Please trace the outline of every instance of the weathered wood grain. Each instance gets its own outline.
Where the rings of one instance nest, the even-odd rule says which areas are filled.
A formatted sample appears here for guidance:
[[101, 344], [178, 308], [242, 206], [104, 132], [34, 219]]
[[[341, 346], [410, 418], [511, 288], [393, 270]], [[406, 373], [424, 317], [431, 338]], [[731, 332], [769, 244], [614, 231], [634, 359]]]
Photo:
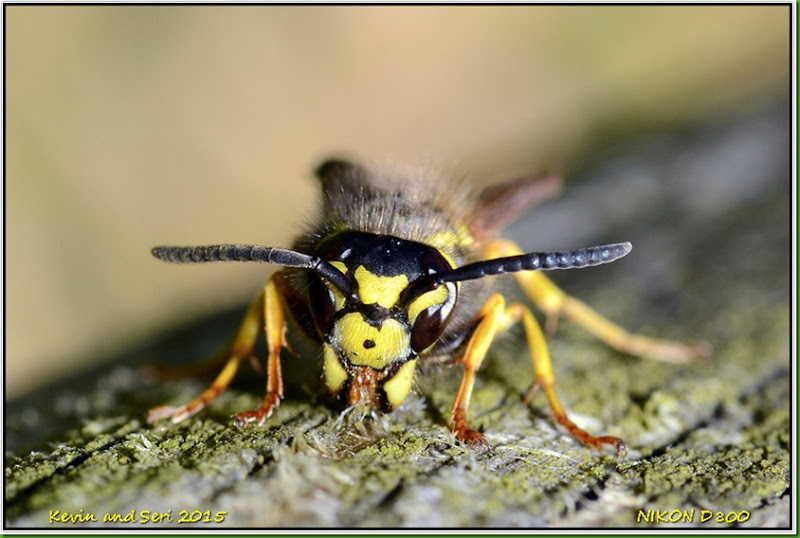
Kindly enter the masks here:
[[[718, 512], [744, 518], [739, 527], [784, 527], [790, 524], [791, 385], [790, 338], [790, 188], [787, 110], [773, 108], [730, 122], [631, 145], [618, 155], [594, 158], [567, 188], [563, 199], [533, 212], [509, 231], [526, 248], [572, 248], [603, 240], [631, 240], [635, 251], [617, 265], [554, 276], [567, 289], [631, 329], [666, 337], [709, 340], [715, 348], [712, 359], [683, 367], [617, 355], [566, 321], [550, 339], [560, 394], [575, 420], [591, 431], [624, 437], [631, 451], [619, 459], [581, 447], [556, 426], [541, 396], [527, 409], [521, 403], [533, 377], [521, 334], [515, 330], [496, 348], [479, 376], [471, 415], [493, 448], [483, 454], [455, 443], [447, 427], [447, 412], [458, 387], [458, 367], [421, 377], [419, 393], [392, 415], [372, 418], [343, 414], [315, 394], [316, 363], [285, 356], [288, 397], [264, 426], [240, 431], [230, 426], [231, 414], [259, 403], [263, 389], [260, 381], [239, 383], [199, 416], [178, 425], [143, 423], [149, 406], [182, 402], [204, 388], [201, 379], [151, 385], [142, 379], [139, 367], [158, 357], [177, 359], [210, 353], [233, 332], [238, 314], [229, 314], [154, 340], [97, 370], [9, 404], [6, 416], [5, 525], [12, 528], [76, 528], [80, 526], [149, 528], [164, 525], [181, 528], [264, 527], [729, 527], [715, 520]], [[93, 514], [97, 523], [51, 523], [54, 516]], [[221, 518], [221, 522], [178, 523], [181, 511]], [[104, 514], [132, 517], [133, 523], [102, 523]], [[143, 523], [148, 511], [169, 514], [171, 520]], [[662, 520], [685, 515], [693, 517], [676, 523]]]

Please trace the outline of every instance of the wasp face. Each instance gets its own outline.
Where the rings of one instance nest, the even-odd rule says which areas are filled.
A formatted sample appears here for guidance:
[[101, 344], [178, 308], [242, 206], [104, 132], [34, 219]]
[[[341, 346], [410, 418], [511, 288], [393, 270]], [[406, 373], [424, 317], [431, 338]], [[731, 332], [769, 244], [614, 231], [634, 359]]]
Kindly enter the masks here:
[[342, 232], [322, 242], [315, 253], [342, 272], [347, 278], [353, 293], [348, 297], [314, 273], [309, 274], [309, 299], [315, 325], [323, 341], [324, 377], [330, 391], [348, 404], [364, 403], [385, 410], [396, 408], [409, 393], [418, 355], [433, 345], [447, 326], [457, 299], [457, 284], [449, 283], [428, 290], [410, 291], [410, 285], [421, 277], [451, 270], [452, 265], [441, 252], [430, 246], [389, 236], [358, 232]]

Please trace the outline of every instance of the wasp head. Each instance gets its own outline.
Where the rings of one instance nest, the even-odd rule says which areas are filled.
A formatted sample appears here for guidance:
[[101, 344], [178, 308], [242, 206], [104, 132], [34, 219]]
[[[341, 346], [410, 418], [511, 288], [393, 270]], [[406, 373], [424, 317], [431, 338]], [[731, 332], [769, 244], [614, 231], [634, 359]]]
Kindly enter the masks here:
[[457, 298], [457, 284], [450, 282], [427, 289], [412, 285], [431, 275], [452, 271], [453, 265], [441, 252], [430, 246], [389, 236], [358, 232], [342, 232], [322, 241], [315, 254], [340, 271], [346, 278], [349, 285], [345, 291], [314, 272], [309, 272], [309, 299], [315, 325], [323, 341], [324, 379], [329, 390], [349, 405], [364, 403], [385, 410], [395, 409], [410, 392], [418, 355], [433, 345], [443, 333], [451, 317]]

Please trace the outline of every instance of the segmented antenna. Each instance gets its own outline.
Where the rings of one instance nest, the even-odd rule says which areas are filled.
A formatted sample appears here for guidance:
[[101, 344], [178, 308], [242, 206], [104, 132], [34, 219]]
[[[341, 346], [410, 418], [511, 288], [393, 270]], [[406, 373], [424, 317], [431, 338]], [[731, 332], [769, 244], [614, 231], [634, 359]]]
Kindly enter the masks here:
[[632, 250], [631, 242], [618, 243], [572, 250], [528, 253], [514, 256], [485, 260], [466, 265], [441, 273], [429, 275], [418, 280], [408, 288], [405, 294], [406, 304], [423, 293], [433, 289], [446, 282], [454, 282], [477, 279], [489, 276], [523, 271], [569, 269], [573, 269], [599, 265], [612, 262], [625, 256]]
[[524, 271], [542, 270], [573, 269], [599, 265], [612, 262], [628, 254], [632, 250], [631, 242], [626, 242], [573, 250], [545, 252], [539, 253], [535, 252], [514, 256], [481, 261], [463, 266], [446, 272], [429, 276], [437, 285], [446, 282], [452, 282], [477, 279], [487, 276]]
[[340, 290], [346, 297], [353, 294], [349, 282], [343, 273], [323, 259], [287, 249], [257, 245], [235, 244], [220, 244], [218, 245], [178, 247], [176, 246], [156, 246], [151, 251], [153, 256], [163, 261], [174, 263], [248, 262], [256, 262], [269, 263], [289, 267], [305, 268], [316, 272]]

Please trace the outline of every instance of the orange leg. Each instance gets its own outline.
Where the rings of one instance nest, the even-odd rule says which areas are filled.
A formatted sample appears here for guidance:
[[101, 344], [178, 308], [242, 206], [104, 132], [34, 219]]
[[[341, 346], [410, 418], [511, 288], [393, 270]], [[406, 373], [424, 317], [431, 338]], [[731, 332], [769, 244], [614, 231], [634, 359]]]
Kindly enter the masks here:
[[562, 425], [572, 436], [580, 442], [595, 449], [601, 450], [605, 444], [614, 447], [617, 455], [623, 454], [628, 451], [623, 441], [619, 438], [611, 436], [603, 436], [595, 437], [577, 426], [566, 414], [555, 392], [555, 380], [550, 356], [542, 330], [529, 309], [518, 303], [509, 306], [510, 317], [516, 319], [522, 318], [535, 372], [535, 383], [534, 387], [541, 386], [545, 392], [550, 407], [558, 423]]
[[[559, 317], [563, 315], [584, 328], [612, 348], [627, 354], [675, 363], [683, 363], [710, 356], [710, 346], [706, 343], [698, 343], [686, 344], [679, 342], [654, 338], [631, 333], [603, 317], [584, 303], [566, 294], [541, 272], [530, 271], [515, 273], [517, 281], [536, 306], [545, 313], [548, 330], [553, 329]], [[511, 241], [503, 240], [495, 240], [487, 246], [486, 251], [489, 258], [522, 254], [518, 246]]]
[[176, 407], [167, 406], [154, 408], [149, 412], [147, 422], [151, 423], [162, 418], [170, 418], [173, 423], [179, 422], [195, 414], [225, 391], [237, 372], [242, 359], [251, 356], [254, 344], [262, 324], [263, 315], [264, 293], [261, 293], [248, 309], [228, 352], [229, 356], [222, 370], [207, 389], [196, 398], [184, 405]]
[[583, 444], [599, 450], [605, 445], [612, 445], [618, 454], [622, 453], [626, 450], [623, 441], [619, 438], [608, 436], [595, 437], [580, 428], [568, 418], [558, 399], [554, 389], [555, 381], [549, 353], [542, 331], [529, 309], [517, 302], [506, 307], [504, 298], [499, 294], [494, 294], [487, 301], [477, 316], [480, 321], [467, 346], [463, 360], [465, 369], [461, 384], [451, 412], [451, 425], [457, 439], [472, 445], [486, 445], [483, 435], [470, 428], [466, 416], [476, 372], [498, 330], [504, 330], [522, 318], [536, 376], [536, 384], [544, 389], [551, 408], [557, 421], [574, 437]]
[[252, 358], [253, 348], [259, 333], [262, 328], [266, 331], [269, 354], [267, 365], [267, 393], [263, 402], [256, 410], [239, 413], [236, 418], [236, 424], [240, 426], [255, 422], [262, 424], [283, 396], [283, 387], [280, 366], [280, 349], [285, 343], [285, 324], [274, 274], [267, 283], [264, 290], [249, 307], [228, 351], [229, 356], [222, 370], [207, 389], [196, 398], [184, 405], [177, 407], [160, 407], [152, 409], [148, 415], [148, 422], [151, 423], [162, 418], [170, 418], [173, 423], [179, 422], [195, 414], [225, 391], [237, 372], [242, 360], [246, 358]]
[[268, 354], [267, 365], [267, 381], [265, 398], [256, 409], [238, 413], [234, 422], [239, 428], [254, 423], [261, 425], [278, 405], [283, 396], [283, 384], [280, 361], [281, 348], [287, 345], [286, 336], [286, 325], [278, 288], [276, 284], [276, 275], [269, 280], [264, 293], [264, 329], [266, 333]]
[[469, 444], [486, 446], [486, 442], [481, 433], [469, 427], [466, 416], [475, 380], [475, 373], [479, 368], [498, 329], [502, 325], [505, 302], [504, 298], [498, 294], [493, 294], [486, 303], [476, 317], [481, 320], [470, 338], [463, 358], [464, 370], [462, 381], [451, 411], [451, 419], [450, 423], [454, 434], [458, 440]]

